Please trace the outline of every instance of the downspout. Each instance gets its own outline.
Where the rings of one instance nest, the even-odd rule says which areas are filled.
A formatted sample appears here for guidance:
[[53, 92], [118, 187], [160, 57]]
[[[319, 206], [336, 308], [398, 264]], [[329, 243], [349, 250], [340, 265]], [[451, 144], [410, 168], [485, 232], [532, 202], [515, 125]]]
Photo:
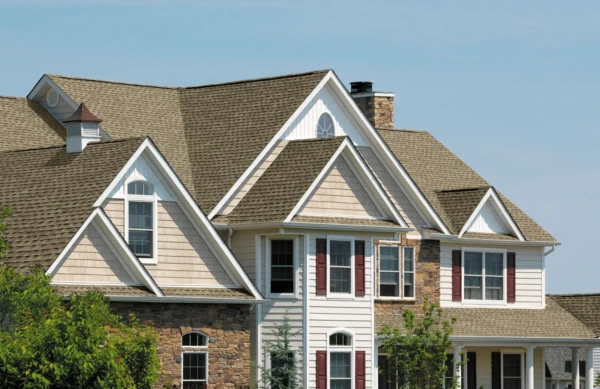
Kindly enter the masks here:
[[232, 238], [234, 230], [233, 228], [229, 228], [228, 231], [227, 241], [227, 245], [229, 248], [230, 250], [232, 247]]
[[549, 255], [555, 251], [556, 246], [551, 246], [551, 247], [548, 251], [544, 252], [544, 256], [548, 256]]

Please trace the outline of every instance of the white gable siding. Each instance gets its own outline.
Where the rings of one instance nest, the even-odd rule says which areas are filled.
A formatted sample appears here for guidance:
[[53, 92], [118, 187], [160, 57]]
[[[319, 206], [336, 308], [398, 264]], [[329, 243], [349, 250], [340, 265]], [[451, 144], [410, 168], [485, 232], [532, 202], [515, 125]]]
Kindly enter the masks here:
[[132, 181], [138, 180], [147, 181], [153, 184], [158, 200], [173, 201], [175, 198], [167, 187], [154, 166], [152, 162], [151, 162], [142, 156], [137, 159], [124, 175], [120, 181], [111, 192], [108, 197], [116, 199], [124, 199], [126, 192], [126, 184]]
[[499, 233], [497, 234], [507, 233], [507, 230], [504, 226], [493, 207], [491, 205], [489, 200], [480, 210], [478, 214], [471, 224], [467, 229], [468, 232], [491, 233]]
[[76, 243], [71, 251], [52, 279], [55, 282], [89, 283], [128, 284], [139, 284], [132, 277], [102, 236], [94, 226], [90, 224]]
[[341, 155], [335, 162], [323, 180], [305, 204], [298, 213], [300, 215], [319, 215], [352, 217], [371, 218], [381, 218], [382, 215], [366, 190], [346, 161]]
[[[541, 247], [516, 247], [484, 246], [492, 248], [506, 248], [507, 252], [516, 252], [516, 302], [506, 305], [507, 308], [515, 308], [540, 309], [544, 308], [543, 273], [543, 255]], [[455, 244], [449, 244], [442, 241], [440, 255], [440, 301], [442, 307], [452, 307], [467, 306], [466, 302], [464, 306], [459, 302], [452, 302], [452, 250], [460, 250], [462, 246]], [[489, 307], [500, 308], [505, 306], [492, 305]], [[464, 247], [474, 247], [470, 243]]]
[[282, 139], [292, 140], [301, 139], [309, 139], [316, 138], [316, 132], [318, 120], [323, 113], [329, 113], [333, 119], [335, 126], [335, 136], [349, 136], [356, 145], [367, 145], [358, 126], [350, 116], [348, 112], [342, 105], [329, 86], [322, 88], [294, 121], [282, 137]]
[[420, 229], [425, 223], [423, 219], [404, 192], [399, 186], [373, 150], [369, 147], [359, 147], [358, 149], [367, 164], [391, 200], [394, 205], [409, 227], [417, 229], [409, 234], [412, 236], [419, 233]]
[[51, 107], [47, 104], [46, 99], [46, 93], [51, 87], [47, 85], [43, 87], [37, 95], [36, 101], [43, 105], [56, 119], [62, 122], [64, 120], [68, 118], [75, 112], [76, 108], [73, 107], [66, 101], [60, 96], [59, 102], [56, 107]]

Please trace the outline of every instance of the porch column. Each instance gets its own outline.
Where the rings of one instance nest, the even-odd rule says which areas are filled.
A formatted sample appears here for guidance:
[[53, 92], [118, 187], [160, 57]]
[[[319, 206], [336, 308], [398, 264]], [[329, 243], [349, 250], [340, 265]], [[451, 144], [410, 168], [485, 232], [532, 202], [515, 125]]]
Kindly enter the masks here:
[[534, 389], [534, 350], [536, 348], [531, 346], [526, 348], [526, 364], [527, 368], [526, 373], [526, 389]]
[[462, 374], [461, 373], [462, 368], [461, 361], [462, 356], [461, 355], [463, 346], [461, 345], [455, 345], [454, 348], [454, 367], [453, 378], [456, 380], [457, 384], [456, 389], [461, 389], [462, 382], [461, 381]]
[[571, 348], [572, 352], [572, 357], [571, 361], [572, 371], [572, 389], [579, 389], [580, 382], [579, 369], [579, 357], [578, 353], [580, 348], [574, 347]]
[[586, 364], [585, 387], [587, 389], [593, 389], [594, 387], [594, 348], [590, 346], [587, 350]]

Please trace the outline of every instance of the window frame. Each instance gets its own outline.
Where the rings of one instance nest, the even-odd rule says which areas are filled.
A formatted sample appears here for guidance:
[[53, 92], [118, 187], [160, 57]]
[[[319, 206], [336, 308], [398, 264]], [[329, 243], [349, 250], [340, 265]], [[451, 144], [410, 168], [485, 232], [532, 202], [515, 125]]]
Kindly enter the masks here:
[[[319, 115], [315, 128], [315, 138], [320, 139], [331, 137], [335, 136], [336, 131], [336, 124], [332, 114], [330, 112], [324, 111]], [[319, 136], [319, 130], [321, 118], [325, 116], [326, 115], [330, 118], [332, 126], [332, 133], [330, 136], [329, 134], [325, 136]]]
[[[461, 302], [470, 305], [507, 305], [507, 249], [493, 248], [469, 247], [462, 247], [461, 252]], [[502, 293], [503, 295], [501, 300], [489, 300], [485, 298], [486, 293], [485, 279], [486, 281], [485, 268], [485, 253], [499, 253], [503, 255], [503, 261], [502, 280], [503, 289]], [[466, 276], [465, 271], [465, 252], [477, 252], [482, 253], [482, 300], [472, 299], [467, 299], [465, 291], [465, 280]]]
[[[346, 300], [355, 298], [355, 237], [351, 236], [337, 236], [333, 235], [331, 236], [327, 236], [327, 283], [326, 288], [327, 292], [326, 297], [332, 299], [341, 299]], [[350, 242], [350, 293], [339, 293], [330, 291], [331, 271], [331, 261], [330, 257], [331, 249], [331, 241], [346, 241]], [[365, 262], [366, 260], [366, 253], [365, 255]]]
[[[416, 251], [415, 246], [402, 245], [390, 243], [377, 244], [377, 294], [376, 299], [381, 300], [397, 300], [416, 301], [416, 256], [415, 258]], [[399, 296], [382, 296], [381, 293], [381, 247], [390, 247], [397, 248], [399, 252]], [[413, 253], [413, 272], [409, 272], [413, 274], [413, 283], [412, 287], [413, 297], [406, 297], [404, 292], [405, 282], [404, 278], [405, 270], [405, 249], [412, 249]]]
[[[205, 382], [207, 388], [209, 384], [209, 357], [208, 353], [209, 337], [203, 332], [194, 330], [182, 334], [181, 341], [181, 383], [180, 387], [183, 388], [185, 382]], [[184, 380], [185, 354], [205, 354], [205, 358], [206, 364], [205, 373], [206, 375], [204, 380]], [[193, 333], [199, 334], [204, 337], [206, 345], [204, 346], [183, 346], [183, 336]]]
[[[157, 232], [158, 228], [158, 200], [154, 183], [145, 180], [139, 179], [132, 179], [124, 182], [124, 238], [129, 245], [129, 229], [130, 231], [129, 223], [129, 202], [152, 203], [152, 256], [138, 256], [134, 253], [142, 264], [157, 264], [158, 258], [158, 236]], [[135, 195], [127, 193], [129, 184], [134, 182], [144, 182], [150, 185], [153, 189], [153, 195]]]
[[[330, 388], [331, 386], [331, 353], [346, 353], [350, 355], [350, 380], [351, 382], [350, 389], [355, 389], [355, 335], [351, 332], [345, 329], [337, 328], [327, 333], [326, 343], [327, 345], [327, 387]], [[330, 345], [330, 337], [338, 333], [343, 334], [350, 337], [350, 346], [334, 346]]]
[[526, 362], [525, 359], [525, 351], [522, 349], [502, 349], [501, 352], [501, 362], [500, 366], [501, 378], [501, 389], [504, 389], [504, 354], [515, 355], [520, 355], [520, 375], [521, 385], [520, 389], [525, 389], [526, 374], [525, 369]]
[[[265, 253], [266, 257], [265, 260], [266, 264], [265, 275], [265, 283], [266, 297], [271, 298], [299, 298], [298, 276], [299, 260], [299, 241], [298, 236], [286, 235], [274, 235], [270, 236], [267, 236]], [[293, 277], [294, 287], [292, 293], [271, 293], [271, 245], [273, 240], [289, 240], [293, 241]]]

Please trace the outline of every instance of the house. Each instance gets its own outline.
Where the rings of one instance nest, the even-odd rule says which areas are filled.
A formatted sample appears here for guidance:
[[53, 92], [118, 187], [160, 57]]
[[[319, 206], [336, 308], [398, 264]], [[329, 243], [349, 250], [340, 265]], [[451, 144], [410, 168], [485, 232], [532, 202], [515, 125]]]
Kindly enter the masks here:
[[[573, 359], [572, 350], [568, 348], [548, 348], [545, 353], [546, 361], [546, 389], [572, 389], [572, 363]], [[580, 383], [580, 388], [583, 389], [585, 386], [585, 381], [587, 377], [585, 377], [586, 366], [585, 355], [580, 351], [578, 352], [578, 356]]]
[[[66, 294], [95, 288], [109, 295], [116, 310], [125, 313], [131, 311], [156, 323], [161, 361], [166, 368], [165, 380], [173, 379], [185, 387], [247, 387], [257, 379], [248, 361], [268, 367], [271, 359], [262, 346], [286, 312], [297, 335], [293, 342], [304, 388], [365, 389], [390, 387], [385, 376], [386, 357], [380, 350], [377, 331], [384, 324], [399, 325], [403, 308], [419, 311], [424, 299], [440, 303], [448, 315], [457, 317], [451, 353], [459, 360], [463, 354], [469, 359], [464, 368], [452, 369], [465, 388], [538, 389], [545, 387], [545, 348], [562, 347], [585, 350], [588, 371], [593, 369], [592, 351], [600, 342], [593, 329], [545, 293], [545, 260], [559, 242], [427, 132], [394, 129], [394, 93], [374, 92], [370, 82], [353, 82], [349, 92], [332, 70], [321, 71], [195, 87], [170, 88], [44, 74], [25, 98], [0, 98], [0, 167], [0, 204], [14, 207], [6, 234], [13, 247], [7, 262], [25, 271], [35, 265], [43, 265], [58, 290]], [[573, 369], [572, 381], [578, 386], [579, 374]]]

